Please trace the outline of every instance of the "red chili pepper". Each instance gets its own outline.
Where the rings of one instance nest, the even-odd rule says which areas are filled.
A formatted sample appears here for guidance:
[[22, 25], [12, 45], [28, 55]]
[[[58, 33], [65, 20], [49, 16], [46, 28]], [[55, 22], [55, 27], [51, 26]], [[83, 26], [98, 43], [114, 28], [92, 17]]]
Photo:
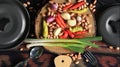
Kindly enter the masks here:
[[81, 2], [80, 2], [74, 5], [69, 9], [72, 9], [70, 10], [75, 9], [83, 5], [84, 4], [86, 3], [83, 1]]
[[69, 30], [66, 30], [68, 34], [71, 38], [74, 38], [74, 34]]
[[64, 30], [63, 35], [59, 36], [59, 38], [66, 39], [68, 37], [68, 33], [65, 31]]
[[66, 28], [66, 26], [67, 26], [59, 13], [57, 13], [57, 16], [62, 25]]
[[72, 4], [70, 4], [66, 6], [62, 9], [65, 10], [69, 9], [72, 5], [73, 7], [73, 4]]
[[57, 16], [55, 19], [58, 25], [62, 28], [64, 28], [63, 24], [61, 22]]
[[74, 32], [75, 35], [78, 35], [88, 33], [85, 31], [77, 31], [79, 32]]
[[76, 36], [73, 38], [83, 38], [85, 37], [78, 35], [80, 36]]

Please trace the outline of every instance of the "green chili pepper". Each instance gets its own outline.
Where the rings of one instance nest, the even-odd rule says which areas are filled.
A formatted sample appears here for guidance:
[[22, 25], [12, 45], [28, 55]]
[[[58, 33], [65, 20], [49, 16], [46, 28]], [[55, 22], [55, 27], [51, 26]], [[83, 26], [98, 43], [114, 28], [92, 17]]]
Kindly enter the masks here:
[[71, 32], [83, 31], [83, 28], [81, 26], [77, 26], [75, 27], [71, 27], [69, 28]]
[[43, 22], [43, 37], [46, 38], [48, 37], [48, 28], [47, 23], [44, 19]]
[[88, 11], [88, 8], [85, 8], [81, 10], [71, 10], [67, 12], [79, 13], [77, 14], [82, 14]]

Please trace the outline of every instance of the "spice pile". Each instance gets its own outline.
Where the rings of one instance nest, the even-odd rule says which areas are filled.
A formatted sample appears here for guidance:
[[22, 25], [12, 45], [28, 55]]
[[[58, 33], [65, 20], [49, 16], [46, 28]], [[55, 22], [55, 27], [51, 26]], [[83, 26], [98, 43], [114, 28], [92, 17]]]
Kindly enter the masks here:
[[[95, 35], [95, 23], [94, 19], [92, 15], [92, 10], [94, 13], [95, 9], [94, 11], [95, 6], [91, 5], [88, 4], [88, 3], [82, 0], [79, 0], [75, 3], [74, 3], [70, 0], [68, 2], [62, 3], [57, 3], [53, 1], [51, 1], [47, 4], [46, 9], [48, 11], [41, 13], [42, 17], [42, 21], [41, 25], [42, 23], [41, 33], [40, 38], [56, 39], [60, 38], [64, 39], [69, 38], [80, 38], [91, 37]], [[89, 8], [90, 5], [90, 9]]]

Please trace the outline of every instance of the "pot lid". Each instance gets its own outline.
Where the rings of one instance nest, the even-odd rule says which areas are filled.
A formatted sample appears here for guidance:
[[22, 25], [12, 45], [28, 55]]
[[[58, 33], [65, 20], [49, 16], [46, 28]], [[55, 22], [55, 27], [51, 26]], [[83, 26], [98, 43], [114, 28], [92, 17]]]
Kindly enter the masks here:
[[115, 46], [120, 47], [120, 7], [118, 4], [117, 6], [113, 6], [107, 9], [103, 14], [100, 19], [99, 26], [100, 27], [98, 27], [100, 32], [102, 36], [104, 41], [107, 43], [109, 44], [107, 45], [111, 45], [117, 47]]
[[14, 47], [21, 43], [25, 38], [27, 35], [29, 30], [30, 22], [29, 14], [28, 13], [24, 6], [17, 0], [0, 0], [0, 49], [6, 49]]

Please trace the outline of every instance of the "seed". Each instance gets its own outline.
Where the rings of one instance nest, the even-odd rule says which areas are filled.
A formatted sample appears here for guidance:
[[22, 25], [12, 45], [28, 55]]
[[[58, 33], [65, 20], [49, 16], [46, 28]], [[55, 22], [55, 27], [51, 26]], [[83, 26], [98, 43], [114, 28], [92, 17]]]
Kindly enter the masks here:
[[89, 3], [86, 3], [86, 5], [89, 5]]
[[115, 48], [118, 50], [120, 50], [120, 47]]
[[54, 14], [54, 12], [51, 12], [51, 16], [55, 15]]
[[22, 4], [26, 7], [28, 6], [26, 3]]
[[82, 10], [84, 7], [84, 5], [82, 5], [81, 8]]
[[71, 58], [74, 54], [70, 54]]
[[89, 60], [87, 59], [84, 61], [89, 62]]
[[48, 9], [48, 12], [52, 11], [50, 7], [46, 8]]
[[64, 5], [70, 5], [70, 2], [68, 2]]
[[41, 14], [43, 18], [44, 17], [47, 15], [44, 13]]
[[96, 4], [97, 2], [97, 0], [94, 0], [93, 4]]
[[78, 10], [81, 10], [83, 8], [79, 7]]
[[82, 23], [82, 27], [86, 26], [84, 25], [86, 24]]
[[75, 54], [75, 58], [78, 58], [77, 54], [76, 56]]
[[74, 16], [75, 14], [76, 13], [71, 13], [70, 16]]
[[96, 10], [97, 9], [93, 9], [92, 12], [94, 13]]
[[52, 4], [55, 2], [52, 0], [50, 0], [49, 3]]
[[87, 24], [89, 23], [85, 22], [85, 26], [89, 25]]
[[85, 5], [84, 3], [84, 7], [87, 7], [86, 3]]
[[85, 26], [85, 29], [88, 30], [88, 28], [89, 27]]
[[71, 3], [73, 1], [69, 0], [67, 1]]
[[80, 2], [84, 0], [79, 0], [76, 2]]
[[71, 54], [66, 54], [68, 56]]
[[81, 25], [82, 22], [78, 22], [78, 25]]
[[108, 47], [111, 49], [113, 49], [113, 47], [111, 46]]
[[51, 39], [53, 39], [52, 35], [50, 38]]
[[52, 15], [50, 14], [52, 13], [48, 12], [48, 16]]
[[76, 59], [73, 55], [72, 58], [73, 60], [77, 60]]
[[81, 62], [77, 61], [76, 60], [75, 64], [79, 64]]
[[30, 5], [30, 2], [28, 0], [27, 4]]
[[50, 32], [50, 36], [51, 35], [54, 33]]

